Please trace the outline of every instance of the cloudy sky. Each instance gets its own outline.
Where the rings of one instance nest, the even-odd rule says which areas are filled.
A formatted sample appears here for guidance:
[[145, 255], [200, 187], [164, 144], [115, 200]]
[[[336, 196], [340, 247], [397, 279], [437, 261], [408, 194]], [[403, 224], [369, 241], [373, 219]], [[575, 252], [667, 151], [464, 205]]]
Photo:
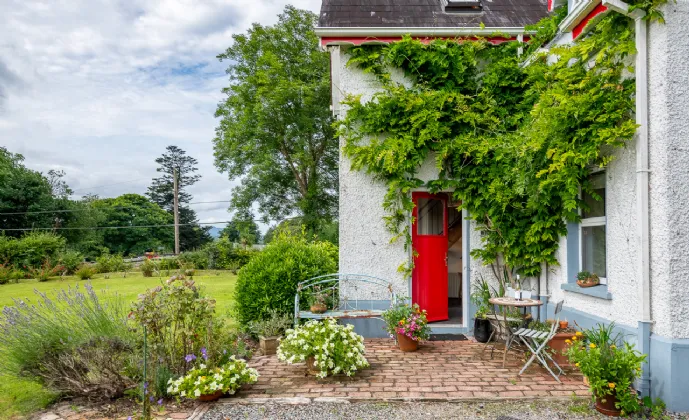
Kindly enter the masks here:
[[[252, 23], [273, 24], [286, 3], [318, 12], [320, 0], [269, 1], [223, 0], [1, 0], [0, 8], [0, 145], [25, 156], [27, 166], [37, 170], [62, 169], [67, 173], [67, 181], [77, 195], [93, 193], [106, 198], [129, 192], [143, 193], [156, 173], [154, 160], [169, 145], [176, 144], [198, 160], [203, 179], [190, 189], [195, 201], [229, 200], [233, 184], [213, 167], [212, 142], [216, 121], [213, 115], [217, 103], [222, 99], [221, 88], [228, 84], [224, 65], [214, 58], [231, 44], [231, 34], [246, 31]], [[229, 221], [226, 203], [194, 206], [203, 222]]]

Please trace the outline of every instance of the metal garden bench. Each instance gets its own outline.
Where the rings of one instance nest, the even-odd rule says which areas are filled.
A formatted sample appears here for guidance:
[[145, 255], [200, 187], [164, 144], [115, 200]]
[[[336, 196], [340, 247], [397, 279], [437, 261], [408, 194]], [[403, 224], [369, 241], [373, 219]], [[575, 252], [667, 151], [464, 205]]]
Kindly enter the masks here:
[[[390, 307], [395, 298], [391, 282], [376, 277], [359, 274], [349, 274], [336, 273], [316, 277], [306, 280], [298, 284], [295, 299], [294, 315], [296, 327], [300, 319], [353, 318], [380, 318], [383, 312]], [[305, 301], [313, 294], [318, 292], [329, 294], [327, 311], [321, 314], [313, 313], [308, 309], [308, 305]]]

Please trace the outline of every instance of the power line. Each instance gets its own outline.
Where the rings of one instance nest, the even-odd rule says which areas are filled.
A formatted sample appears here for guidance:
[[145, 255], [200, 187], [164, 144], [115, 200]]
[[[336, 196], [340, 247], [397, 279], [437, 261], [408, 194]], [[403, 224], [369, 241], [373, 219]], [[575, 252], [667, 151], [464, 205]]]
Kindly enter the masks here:
[[[0, 228], [0, 231], [23, 231], [46, 230], [87, 230], [110, 229], [120, 229], [143, 228], [170, 227], [174, 227], [176, 224], [160, 224], [156, 225], [146, 225], [124, 226], [109, 226], [87, 227], [74, 227], [30, 228], [14, 228], [4, 229]], [[226, 221], [220, 221], [218, 222], [204, 222], [179, 224], [179, 226], [207, 225], [222, 224], [227, 224], [232, 222]]]
[[[11, 215], [34, 214], [40, 214], [63, 213], [67, 213], [89, 211], [94, 210], [94, 208], [88, 208], [86, 209], [75, 209], [53, 210], [44, 210], [21, 212], [8, 212], [0, 213], [0, 216], [5, 215]], [[229, 200], [220, 200], [216, 201], [210, 201], [198, 202], [184, 203], [188, 205], [201, 204], [224, 203], [232, 202]], [[109, 207], [112, 209], [126, 209], [131, 207], [123, 206], [119, 206], [115, 207]]]

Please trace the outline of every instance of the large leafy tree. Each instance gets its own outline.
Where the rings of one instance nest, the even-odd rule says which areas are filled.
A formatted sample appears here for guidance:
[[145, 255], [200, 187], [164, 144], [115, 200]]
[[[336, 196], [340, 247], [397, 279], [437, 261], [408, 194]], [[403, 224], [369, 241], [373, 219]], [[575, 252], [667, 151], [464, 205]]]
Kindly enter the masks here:
[[330, 97], [329, 64], [328, 54], [319, 49], [317, 37], [313, 31], [318, 17], [310, 12], [287, 6], [275, 26], [253, 25], [246, 34], [233, 35], [233, 45], [217, 58], [229, 61], [230, 85], [222, 91], [228, 96], [217, 108], [216, 115], [220, 120], [214, 141], [216, 165], [221, 172], [226, 172], [231, 180], [241, 178], [241, 185], [234, 189], [231, 208], [248, 210], [257, 202], [264, 220], [280, 220], [291, 215], [300, 215], [308, 230], [315, 230], [321, 222], [331, 220], [336, 214], [338, 182], [337, 174], [338, 146], [332, 126], [333, 118], [329, 110]]
[[160, 166], [156, 169], [162, 176], [153, 179], [147, 193], [148, 197], [162, 208], [172, 214], [174, 205], [173, 175], [176, 168], [178, 172], [179, 192], [180, 248], [186, 250], [197, 248], [212, 239], [208, 232], [209, 228], [199, 226], [195, 211], [187, 205], [193, 197], [185, 189], [199, 181], [201, 177], [197, 172], [198, 161], [194, 158], [187, 155], [185, 151], [176, 146], [172, 145], [166, 148], [166, 152], [154, 161]]
[[95, 200], [90, 204], [95, 208], [101, 211], [105, 217], [102, 225], [110, 228], [103, 229], [104, 245], [113, 253], [121, 253], [127, 255], [139, 255], [148, 250], [172, 249], [174, 238], [174, 231], [172, 225], [173, 217], [158, 205], [150, 201], [146, 197], [136, 194], [126, 194], [118, 197]]
[[39, 172], [30, 169], [24, 166], [24, 156], [8, 151], [5, 147], [0, 147], [0, 231], [9, 236], [17, 237], [23, 235], [24, 231], [11, 229], [47, 228], [61, 227], [68, 223], [75, 214], [61, 211], [70, 209], [70, 202], [68, 198], [69, 189], [61, 179], [61, 173], [51, 171], [48, 178]]

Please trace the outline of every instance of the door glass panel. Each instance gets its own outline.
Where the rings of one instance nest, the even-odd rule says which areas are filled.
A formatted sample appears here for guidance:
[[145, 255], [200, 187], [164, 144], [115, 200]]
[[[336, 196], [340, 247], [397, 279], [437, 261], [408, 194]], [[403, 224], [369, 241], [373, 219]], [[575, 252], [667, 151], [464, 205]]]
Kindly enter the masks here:
[[582, 227], [582, 269], [596, 274], [600, 277], [606, 277], [606, 228], [604, 224], [600, 226], [596, 226]]
[[445, 202], [442, 200], [430, 198], [418, 198], [417, 203], [418, 210], [417, 215], [417, 234], [422, 235], [444, 235], [444, 220]]

